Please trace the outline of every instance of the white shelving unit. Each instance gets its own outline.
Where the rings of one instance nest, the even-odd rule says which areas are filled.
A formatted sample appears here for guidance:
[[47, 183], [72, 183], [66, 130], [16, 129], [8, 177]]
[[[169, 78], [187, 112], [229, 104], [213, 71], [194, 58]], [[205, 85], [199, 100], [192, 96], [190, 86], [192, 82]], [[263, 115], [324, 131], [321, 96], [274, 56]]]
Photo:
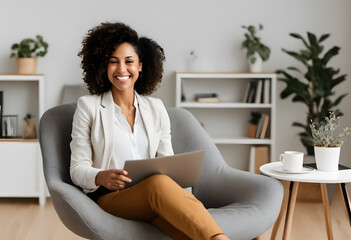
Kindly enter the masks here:
[[[276, 104], [275, 100], [276, 84], [276, 75], [273, 73], [194, 73], [176, 72], [176, 107], [181, 108], [185, 108], [193, 113], [196, 118], [202, 123], [205, 129], [213, 139], [214, 143], [218, 146], [225, 160], [232, 166], [247, 170], [249, 158], [249, 148], [253, 145], [268, 145], [270, 148], [270, 160], [275, 161], [275, 122]], [[270, 99], [269, 103], [243, 103], [245, 91], [249, 82], [253, 80], [260, 80], [263, 79], [270, 79]], [[267, 137], [263, 139], [248, 138], [247, 135], [248, 122], [250, 118], [251, 111], [258, 111], [267, 113], [270, 116]], [[194, 95], [198, 93], [217, 93], [221, 101], [218, 103], [199, 103], [194, 100]], [[241, 163], [235, 163], [240, 158]]]
[[[43, 176], [42, 161], [38, 139], [8, 138], [0, 138], [0, 180], [3, 184], [0, 188], [0, 197], [38, 197], [40, 206], [45, 204], [46, 196], [44, 176]], [[44, 112], [44, 75], [28, 75], [0, 74], [0, 89], [3, 93], [3, 115], [18, 115], [18, 132], [20, 136], [23, 136], [25, 125], [24, 117], [28, 112], [34, 116], [33, 120], [38, 134], [39, 120]]]

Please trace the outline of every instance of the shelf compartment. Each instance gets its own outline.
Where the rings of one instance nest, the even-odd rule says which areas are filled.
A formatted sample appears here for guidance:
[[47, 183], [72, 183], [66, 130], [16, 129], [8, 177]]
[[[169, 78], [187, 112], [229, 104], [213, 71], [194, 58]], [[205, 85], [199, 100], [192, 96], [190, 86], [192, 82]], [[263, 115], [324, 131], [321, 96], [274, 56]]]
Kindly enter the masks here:
[[228, 144], [235, 144], [260, 145], [268, 145], [272, 143], [271, 139], [266, 138], [262, 139], [252, 138], [213, 138], [214, 143], [217, 144], [223, 144], [221, 145]]
[[231, 102], [225, 103], [226, 102], [218, 103], [208, 103], [188, 102], [181, 102], [180, 105], [180, 107], [185, 108], [264, 108], [269, 109], [273, 106], [271, 104], [251, 103], [229, 103]]

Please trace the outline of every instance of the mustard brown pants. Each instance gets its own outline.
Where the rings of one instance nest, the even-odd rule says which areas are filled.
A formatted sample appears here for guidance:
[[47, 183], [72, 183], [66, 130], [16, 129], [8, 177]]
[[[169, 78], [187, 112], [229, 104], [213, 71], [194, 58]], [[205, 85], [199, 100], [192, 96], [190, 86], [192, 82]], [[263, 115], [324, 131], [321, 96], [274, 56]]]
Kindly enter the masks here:
[[161, 174], [157, 174], [146, 179], [131, 187], [118, 192], [112, 192], [104, 195], [97, 199], [97, 203], [102, 209], [111, 214], [125, 219], [149, 222], [164, 232], [173, 239], [185, 240], [188, 239], [209, 239], [214, 236], [223, 232], [200, 201], [195, 198], [192, 194], [182, 188], [169, 177]]

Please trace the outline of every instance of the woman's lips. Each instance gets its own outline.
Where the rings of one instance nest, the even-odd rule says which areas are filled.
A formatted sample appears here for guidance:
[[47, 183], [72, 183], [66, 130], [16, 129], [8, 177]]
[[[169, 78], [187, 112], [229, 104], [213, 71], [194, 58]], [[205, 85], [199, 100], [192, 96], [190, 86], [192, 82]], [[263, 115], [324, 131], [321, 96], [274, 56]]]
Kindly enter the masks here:
[[115, 76], [118, 80], [122, 81], [126, 81], [127, 80], [131, 77], [129, 76]]

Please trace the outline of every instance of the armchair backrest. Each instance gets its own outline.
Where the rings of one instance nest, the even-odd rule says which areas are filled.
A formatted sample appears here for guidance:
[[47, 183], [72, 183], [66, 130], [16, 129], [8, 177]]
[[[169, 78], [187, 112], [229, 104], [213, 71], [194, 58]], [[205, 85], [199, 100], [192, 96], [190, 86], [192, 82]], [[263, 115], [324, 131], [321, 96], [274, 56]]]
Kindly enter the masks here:
[[66, 183], [73, 184], [71, 180], [69, 172], [70, 162], [70, 146], [73, 116], [77, 105], [73, 103], [59, 106], [52, 108], [45, 112], [40, 121], [39, 133], [41, 152], [42, 150], [43, 159], [44, 173], [47, 184], [50, 185], [50, 181], [58, 180]]
[[[44, 174], [49, 186], [51, 180], [58, 180], [66, 183], [73, 184], [69, 176], [70, 154], [70, 149], [71, 133], [73, 117], [76, 107], [76, 103], [72, 103], [55, 107], [47, 111], [42, 117], [40, 123], [40, 141], [44, 162]], [[175, 153], [180, 153], [199, 150], [205, 150], [205, 157], [203, 166], [200, 177], [199, 184], [193, 188], [193, 193], [198, 196], [202, 186], [208, 189], [211, 184], [209, 177], [214, 176], [221, 168], [225, 163], [218, 150], [211, 139], [191, 113], [183, 109], [173, 108], [167, 108], [168, 113], [171, 121], [171, 131], [173, 148]]]

